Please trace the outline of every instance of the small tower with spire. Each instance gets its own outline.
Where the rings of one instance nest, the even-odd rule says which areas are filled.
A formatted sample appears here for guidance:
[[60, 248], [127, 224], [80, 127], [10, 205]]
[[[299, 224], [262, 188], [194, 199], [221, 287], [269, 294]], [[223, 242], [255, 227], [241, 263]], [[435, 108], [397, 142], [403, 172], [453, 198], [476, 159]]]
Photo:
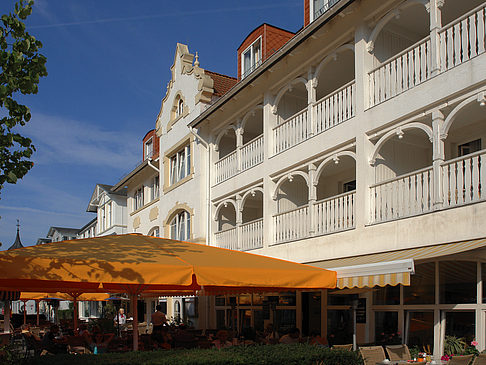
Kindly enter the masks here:
[[16, 249], [18, 248], [22, 248], [24, 247], [21, 242], [20, 238], [19, 229], [20, 226], [19, 219], [17, 219], [17, 231], [16, 238], [14, 243], [8, 250]]

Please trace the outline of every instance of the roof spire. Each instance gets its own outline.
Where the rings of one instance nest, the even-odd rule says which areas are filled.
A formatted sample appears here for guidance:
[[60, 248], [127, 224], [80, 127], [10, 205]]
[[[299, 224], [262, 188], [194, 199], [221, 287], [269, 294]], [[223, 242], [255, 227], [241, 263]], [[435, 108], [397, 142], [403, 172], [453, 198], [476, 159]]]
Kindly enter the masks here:
[[17, 225], [16, 223], [17, 228], [17, 232], [15, 241], [14, 243], [8, 250], [20, 248], [22, 248], [24, 247], [21, 242], [20, 238], [19, 229], [20, 226], [19, 219], [17, 219]]
[[200, 63], [199, 64], [198, 53], [197, 51], [196, 53], [194, 65], [195, 67], [199, 67]]

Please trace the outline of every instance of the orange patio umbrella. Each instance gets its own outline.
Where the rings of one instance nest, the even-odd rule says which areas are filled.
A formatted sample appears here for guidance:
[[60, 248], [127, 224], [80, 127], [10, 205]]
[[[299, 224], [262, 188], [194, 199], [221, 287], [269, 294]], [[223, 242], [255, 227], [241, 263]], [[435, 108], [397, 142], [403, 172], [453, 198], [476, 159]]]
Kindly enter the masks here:
[[[328, 270], [268, 257], [204, 245], [135, 234], [125, 234], [58, 242], [0, 252], [0, 290], [20, 290], [24, 292], [54, 291], [68, 293], [75, 297], [81, 293], [110, 292], [127, 292], [134, 300], [138, 294], [145, 292], [170, 291], [203, 291], [208, 294], [227, 292], [261, 292], [332, 288], [336, 287], [336, 273]], [[134, 340], [136, 337], [136, 326], [134, 326]]]
[[[24, 302], [24, 306], [27, 301], [31, 300], [35, 300], [36, 304], [37, 321], [37, 325], [39, 325], [39, 302], [43, 300], [57, 299], [69, 301], [73, 301], [74, 305], [74, 311], [73, 315], [74, 323], [74, 327], [77, 328], [78, 308], [77, 301], [105, 301], [109, 298], [109, 294], [103, 293], [84, 293], [77, 295], [73, 296], [67, 293], [58, 292], [52, 293], [30, 292], [21, 292], [20, 300]], [[26, 324], [26, 311], [24, 311], [24, 324]]]

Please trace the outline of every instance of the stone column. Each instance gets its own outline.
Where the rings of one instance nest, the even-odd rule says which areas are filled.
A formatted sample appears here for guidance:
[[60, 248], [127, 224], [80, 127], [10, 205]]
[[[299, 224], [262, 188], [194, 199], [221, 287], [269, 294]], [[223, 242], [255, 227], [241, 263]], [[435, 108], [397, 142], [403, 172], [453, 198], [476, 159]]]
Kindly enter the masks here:
[[440, 63], [440, 44], [439, 31], [442, 25], [441, 18], [441, 9], [444, 3], [444, 0], [430, 0], [426, 7], [427, 11], [429, 12], [430, 18], [430, 38], [431, 50], [430, 48], [431, 56], [431, 75], [433, 76], [437, 75], [440, 71], [441, 66]]
[[309, 178], [308, 189], [308, 199], [309, 221], [309, 236], [313, 236], [315, 232], [315, 228], [316, 224], [315, 220], [314, 207], [316, 201], [317, 189], [314, 181], [317, 167], [312, 163], [308, 165], [308, 174]]
[[307, 91], [308, 97], [308, 108], [307, 112], [308, 118], [308, 131], [309, 137], [316, 134], [317, 129], [316, 122], [315, 108], [314, 107], [316, 100], [316, 83], [313, 78], [314, 76], [312, 70], [313, 69], [309, 69], [308, 74], [308, 80], [306, 84]]
[[241, 126], [241, 120], [239, 120], [237, 124], [237, 128], [235, 132], [236, 134], [236, 141], [237, 161], [237, 170], [238, 172], [242, 170], [242, 164], [241, 151], [243, 144], [243, 136], [244, 130]]
[[444, 146], [444, 142], [441, 137], [441, 130], [444, 123], [444, 115], [439, 109], [432, 111], [433, 143], [433, 180], [434, 178], [433, 187], [433, 203], [434, 209], [441, 209], [443, 204], [443, 194], [442, 173], [442, 169], [441, 167], [444, 161], [445, 157]]
[[241, 232], [242, 216], [242, 209], [243, 211], [242, 202], [242, 197], [239, 193], [236, 196], [236, 220], [237, 240], [237, 250], [241, 250], [242, 246], [241, 242], [242, 236]]
[[356, 187], [355, 214], [355, 225], [356, 229], [363, 229], [370, 220], [370, 209], [371, 203], [370, 198], [369, 187], [373, 181], [373, 168], [369, 163], [369, 159], [373, 150], [373, 145], [366, 134], [364, 119], [364, 111], [370, 106], [370, 93], [368, 72], [373, 68], [373, 55], [368, 51], [367, 42], [370, 32], [369, 28], [363, 23], [357, 29], [355, 33], [355, 69], [356, 91], [355, 130], [354, 130], [356, 141]]

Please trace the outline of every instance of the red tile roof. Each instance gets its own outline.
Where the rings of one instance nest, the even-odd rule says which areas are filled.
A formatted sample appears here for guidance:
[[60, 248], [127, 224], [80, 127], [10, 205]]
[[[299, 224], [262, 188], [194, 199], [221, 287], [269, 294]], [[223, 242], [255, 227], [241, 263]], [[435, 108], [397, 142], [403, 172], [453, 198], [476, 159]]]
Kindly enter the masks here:
[[237, 83], [237, 79], [233, 77], [206, 70], [205, 69], [205, 74], [209, 75], [213, 80], [214, 81], [214, 85], [213, 87], [214, 91], [214, 95], [220, 97], [226, 93], [229, 90]]

